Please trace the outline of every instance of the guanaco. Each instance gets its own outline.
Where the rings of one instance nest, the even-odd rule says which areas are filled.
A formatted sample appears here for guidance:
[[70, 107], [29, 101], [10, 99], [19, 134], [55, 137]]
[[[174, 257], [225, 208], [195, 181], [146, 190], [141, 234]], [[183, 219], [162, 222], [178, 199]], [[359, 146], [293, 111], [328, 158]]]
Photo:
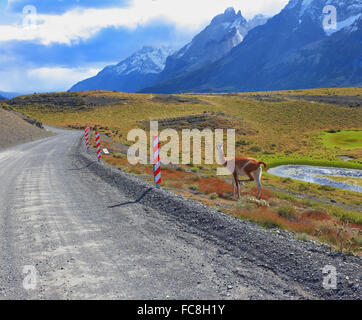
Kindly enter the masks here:
[[[248, 157], [238, 157], [230, 159], [226, 159], [224, 155], [223, 148], [223, 144], [219, 144], [221, 145], [217, 145], [217, 149], [220, 163], [227, 168], [232, 175], [233, 197], [235, 194], [235, 186], [238, 194], [238, 198], [240, 198], [240, 183], [244, 183], [254, 181], [256, 181], [258, 189], [257, 198], [260, 199], [261, 197], [261, 183], [262, 169], [261, 165], [263, 165], [266, 170], [267, 166], [266, 162], [256, 160], [256, 159]], [[250, 178], [247, 180], [239, 180], [239, 176], [246, 176]]]

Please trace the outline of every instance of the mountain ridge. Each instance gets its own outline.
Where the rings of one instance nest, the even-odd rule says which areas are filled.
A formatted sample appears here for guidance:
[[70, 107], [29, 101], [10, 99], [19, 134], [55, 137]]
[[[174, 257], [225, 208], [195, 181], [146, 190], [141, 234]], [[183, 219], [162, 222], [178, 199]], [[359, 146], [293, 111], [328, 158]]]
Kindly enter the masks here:
[[155, 81], [157, 75], [163, 70], [166, 59], [168, 55], [175, 51], [173, 48], [169, 47], [154, 48], [150, 46], [144, 46], [144, 47], [119, 63], [115, 65], [107, 66], [95, 76], [81, 81], [74, 85], [69, 91], [103, 90], [112, 90], [134, 92], [143, 88], [151, 84]]
[[219, 92], [244, 91], [283, 90], [346, 86], [358, 86], [362, 84], [362, 77], [360, 52], [362, 52], [361, 31], [361, 16], [352, 23], [332, 33], [327, 31], [322, 24], [324, 16], [323, 9], [325, 4], [333, 4], [337, 6], [339, 19], [343, 21], [356, 14], [360, 8], [361, 0], [352, 0], [347, 4], [334, 0], [292, 0], [280, 13], [269, 19], [267, 23], [250, 31], [244, 41], [230, 51], [226, 56], [215, 62], [197, 70], [183, 75], [175, 79], [166, 81], [144, 89], [140, 92], [169, 93], [176, 93], [189, 91], [196, 92], [204, 92], [208, 91]]
[[210, 24], [194, 37], [192, 41], [187, 44], [177, 51], [168, 47], [161, 48], [145, 47], [133, 54], [116, 65], [106, 67], [94, 77], [83, 80], [71, 87], [69, 91], [104, 90], [111, 90], [131, 92], [136, 92], [166, 79], [173, 78], [179, 75], [196, 69], [217, 60], [228, 53], [231, 49], [240, 43], [251, 29], [266, 22], [268, 18], [262, 15], [257, 15], [252, 19], [248, 21], [242, 16], [241, 11], [235, 12], [234, 8], [230, 7], [220, 14], [213, 18]]

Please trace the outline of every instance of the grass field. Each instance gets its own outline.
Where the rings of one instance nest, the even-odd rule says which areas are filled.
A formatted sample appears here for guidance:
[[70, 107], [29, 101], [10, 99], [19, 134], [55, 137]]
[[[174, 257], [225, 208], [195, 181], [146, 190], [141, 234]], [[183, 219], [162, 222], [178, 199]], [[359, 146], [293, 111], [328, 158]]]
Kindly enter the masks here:
[[[304, 164], [362, 169], [361, 119], [362, 109], [358, 106], [361, 100], [362, 88], [341, 88], [251, 93], [159, 95], [96, 91], [92, 92], [41, 94], [19, 97], [10, 101], [9, 106], [49, 125], [70, 128], [84, 128], [87, 124], [101, 132], [103, 144], [111, 150], [111, 155], [104, 157], [107, 162], [147, 180], [152, 180], [152, 167], [140, 165], [132, 166], [127, 162], [124, 147], [132, 144], [127, 138], [128, 131], [135, 128], [148, 129], [149, 120], [160, 120], [160, 129], [173, 128], [179, 132], [183, 129], [236, 128], [236, 154], [252, 156], [273, 166], [284, 164]], [[362, 234], [361, 197], [358, 193], [315, 185], [277, 177], [264, 173], [262, 202], [255, 199], [256, 189], [254, 184], [246, 185], [240, 202], [231, 197], [230, 177], [216, 177], [216, 165], [179, 165], [163, 169], [163, 187], [211, 206], [240, 218], [254, 221], [268, 228], [277, 227], [295, 232], [297, 237], [318, 239], [328, 243], [339, 249], [361, 253]], [[351, 157], [352, 161], [345, 162], [341, 160], [340, 155]]]
[[351, 149], [356, 149], [361, 148], [362, 142], [362, 130], [343, 130], [338, 132], [334, 132], [335, 131], [328, 132], [324, 133], [322, 140], [325, 145], [331, 148], [337, 147], [338, 148], [346, 150]]

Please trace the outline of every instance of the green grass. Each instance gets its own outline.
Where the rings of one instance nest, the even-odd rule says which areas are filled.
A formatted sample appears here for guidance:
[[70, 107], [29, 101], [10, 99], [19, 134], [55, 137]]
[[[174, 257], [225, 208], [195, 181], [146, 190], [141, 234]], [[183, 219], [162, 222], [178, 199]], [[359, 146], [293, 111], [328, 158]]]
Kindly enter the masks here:
[[325, 133], [322, 138], [323, 143], [327, 146], [331, 148], [338, 147], [338, 148], [347, 150], [348, 149], [362, 148], [362, 130], [340, 130], [342, 131], [334, 132], [325, 132]]
[[265, 159], [268, 163], [268, 167], [271, 168], [283, 165], [287, 165], [291, 164], [298, 165], [308, 165], [312, 166], [333, 167], [341, 168], [358, 169], [362, 170], [362, 161], [352, 161], [344, 162], [340, 160], [322, 160], [306, 158], [302, 157], [300, 158], [286, 157], [281, 155], [281, 156], [266, 157]]

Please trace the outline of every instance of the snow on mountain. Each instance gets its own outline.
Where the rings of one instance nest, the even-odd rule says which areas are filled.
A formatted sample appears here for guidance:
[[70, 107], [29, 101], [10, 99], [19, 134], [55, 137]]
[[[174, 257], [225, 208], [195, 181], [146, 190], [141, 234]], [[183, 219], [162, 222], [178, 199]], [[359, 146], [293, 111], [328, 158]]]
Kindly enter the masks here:
[[154, 83], [158, 74], [164, 69], [167, 57], [175, 51], [175, 49], [168, 47], [155, 48], [148, 46], [146, 46], [121, 62], [119, 64], [105, 67], [97, 76], [81, 81], [72, 87], [69, 91], [100, 90], [113, 90], [130, 92], [134, 92], [144, 87]]
[[148, 87], [160, 81], [167, 80], [184, 73], [191, 71], [213, 62], [223, 57], [233, 48], [240, 44], [249, 31], [254, 28], [265, 23], [269, 19], [261, 14], [248, 21], [243, 17], [240, 11], [237, 14], [233, 8], [227, 8], [225, 12], [214, 17], [211, 22], [207, 27], [194, 37], [192, 41], [176, 52], [173, 48], [167, 47], [157, 48], [145, 47], [122, 61], [116, 65], [108, 66], [101, 71], [98, 75], [80, 82], [73, 86], [69, 91], [96, 90], [114, 90], [132, 92]]
[[[285, 10], [293, 11], [297, 14], [299, 26], [307, 19], [311, 23], [315, 24], [324, 29], [326, 35], [330, 35], [344, 29], [349, 31], [353, 29], [353, 26], [356, 21], [362, 17], [362, 0], [291, 0], [286, 7]], [[336, 10], [337, 25], [336, 28], [326, 27], [323, 24], [325, 17], [332, 13], [327, 6], [333, 6]], [[298, 29], [298, 26], [294, 26], [294, 31]], [[329, 10], [324, 12], [324, 8]]]
[[161, 72], [164, 68], [167, 57], [174, 52], [174, 48], [168, 47], [155, 48], [148, 46], [146, 46], [126, 59], [121, 62], [115, 66], [108, 66], [103, 72], [114, 72], [120, 75], [127, 75], [133, 72], [137, 72], [143, 74], [148, 74], [152, 73], [156, 74]]
[[330, 35], [343, 29], [344, 29], [352, 31], [356, 31], [357, 26], [354, 26], [354, 24], [362, 15], [362, 14], [357, 14], [359, 15], [352, 16], [342, 21], [338, 21], [337, 24], [337, 28], [335, 29], [325, 29], [326, 34], [329, 35]]
[[[361, 35], [362, 29], [362, 0], [290, 0], [286, 7], [278, 14], [270, 19], [264, 24], [249, 31], [244, 41], [231, 50], [223, 57], [210, 64], [204, 66], [142, 90], [142, 92], [165, 93], [192, 92], [266, 91], [329, 87], [358, 86], [362, 85], [361, 53], [362, 49]], [[333, 20], [333, 10], [324, 10], [327, 5], [336, 7], [336, 29], [326, 29], [326, 21]], [[167, 69], [171, 56], [167, 60], [164, 73]]]

